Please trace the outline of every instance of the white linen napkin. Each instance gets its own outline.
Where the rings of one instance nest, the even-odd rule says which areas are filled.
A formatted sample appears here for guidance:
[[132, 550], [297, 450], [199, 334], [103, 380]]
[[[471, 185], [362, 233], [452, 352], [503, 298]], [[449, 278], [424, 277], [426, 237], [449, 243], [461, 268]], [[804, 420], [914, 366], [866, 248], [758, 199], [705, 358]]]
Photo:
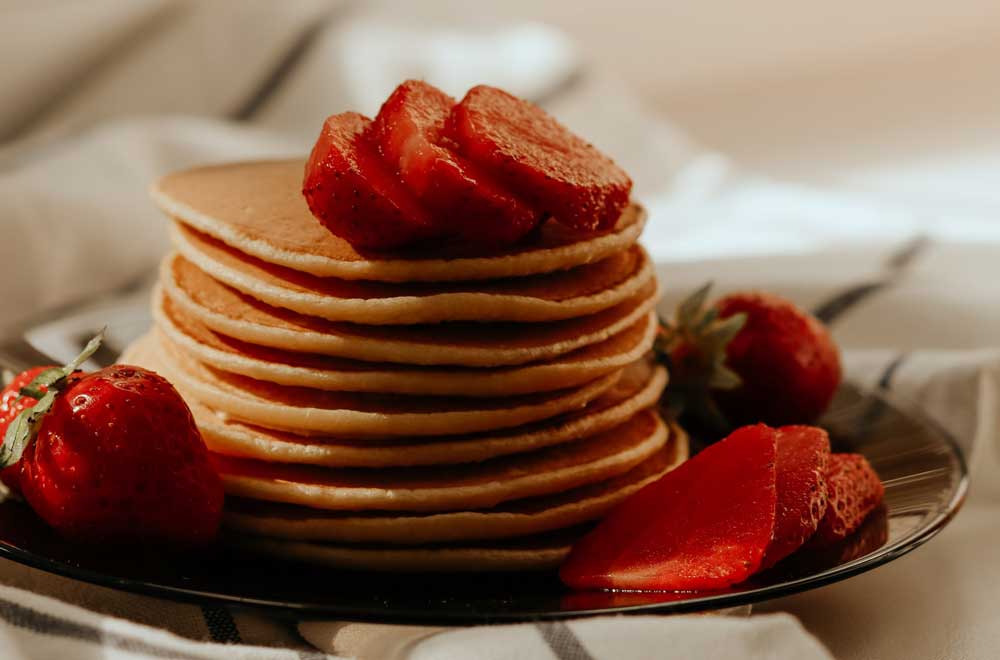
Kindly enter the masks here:
[[358, 624], [303, 623], [298, 627], [303, 637], [320, 648], [333, 649], [358, 659], [403, 660], [510, 660], [554, 657], [558, 660], [612, 659], [617, 660], [643, 660], [653, 657], [669, 660], [684, 660], [692, 658], [735, 658], [750, 660], [827, 660], [833, 658], [794, 618], [783, 614], [773, 614], [749, 619], [732, 616], [638, 616], [602, 617], [586, 620], [456, 629]]
[[[1000, 504], [1000, 467], [997, 460], [998, 371], [995, 338], [1000, 326], [992, 253], [1000, 246], [1000, 228], [982, 218], [925, 218], [908, 209], [760, 179], [734, 168], [724, 157], [700, 149], [642, 109], [628, 91], [598, 71], [581, 69], [577, 52], [561, 36], [539, 26], [478, 25], [474, 41], [466, 29], [429, 29], [322, 2], [273, 3], [257, 1], [242, 3], [92, 3], [93, 12], [65, 12], [58, 1], [0, 25], [0, 56], [11, 62], [26, 45], [7, 34], [61, 18], [51, 57], [31, 61], [60, 84], [40, 84], [9, 66], [0, 77], [20, 102], [0, 111], [0, 116], [0, 253], [0, 328], [13, 327], [39, 310], [123, 285], [150, 271], [166, 247], [164, 221], [145, 196], [146, 185], [161, 172], [201, 162], [304, 154], [325, 115], [352, 107], [369, 111], [392, 82], [407, 76], [427, 77], [456, 93], [474, 81], [497, 81], [520, 94], [540, 99], [565, 122], [617, 158], [635, 176], [637, 194], [649, 203], [652, 219], [644, 240], [660, 264], [662, 280], [672, 300], [711, 276], [723, 290], [759, 286], [781, 292], [811, 307], [851, 284], [886, 275], [890, 255], [921, 233], [931, 237], [909, 267], [891, 277], [892, 285], [854, 306], [833, 324], [854, 379], [877, 384], [893, 363], [891, 387], [944, 424], [971, 449], [976, 480], [967, 510], [931, 545], [898, 562], [844, 583], [771, 603], [761, 609], [792, 612], [840, 658], [949, 657], [953, 648], [980, 658], [1000, 645], [989, 604], [1000, 589], [1000, 574], [990, 556], [1000, 534], [991, 520]], [[0, 560], [0, 622], [0, 658], [325, 657], [324, 653], [366, 657], [529, 657], [618, 658], [637, 657], [828, 658], [812, 634], [786, 616], [601, 618], [556, 624], [429, 630], [316, 621], [297, 626], [217, 606], [195, 606], [109, 591]], [[536, 56], [526, 63], [500, 57], [523, 48]], [[232, 30], [212, 29], [225, 20]]]

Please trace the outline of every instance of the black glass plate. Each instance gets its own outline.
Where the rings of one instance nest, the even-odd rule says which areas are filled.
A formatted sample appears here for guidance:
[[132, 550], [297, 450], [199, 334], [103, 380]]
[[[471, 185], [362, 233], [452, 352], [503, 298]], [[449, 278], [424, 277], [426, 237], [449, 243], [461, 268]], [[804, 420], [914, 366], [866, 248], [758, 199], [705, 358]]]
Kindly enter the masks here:
[[688, 612], [748, 604], [813, 588], [853, 576], [900, 557], [934, 536], [958, 511], [967, 490], [967, 471], [959, 449], [947, 433], [917, 412], [904, 410], [880, 393], [863, 391], [845, 384], [821, 424], [830, 431], [835, 451], [857, 451], [867, 456], [886, 485], [885, 504], [868, 519], [862, 529], [839, 546], [820, 553], [801, 552], [745, 583], [724, 592], [707, 594], [570, 592], [550, 574], [406, 575], [347, 572], [271, 560], [241, 558], [221, 551], [190, 557], [95, 551], [73, 546], [55, 537], [25, 505], [13, 502], [0, 503], [0, 556], [47, 571], [109, 587], [169, 598], [267, 609], [273, 614], [302, 618], [318, 617], [403, 623], [458, 624], [559, 618], [607, 613]]

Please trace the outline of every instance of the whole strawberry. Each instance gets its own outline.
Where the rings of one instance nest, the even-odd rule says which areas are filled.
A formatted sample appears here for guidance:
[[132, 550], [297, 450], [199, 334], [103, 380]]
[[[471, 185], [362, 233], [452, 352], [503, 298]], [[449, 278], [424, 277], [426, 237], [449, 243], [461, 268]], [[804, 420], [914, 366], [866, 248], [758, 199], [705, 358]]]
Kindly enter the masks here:
[[[1, 454], [3, 465], [17, 464], [19, 489], [34, 511], [58, 532], [71, 539], [133, 543], [163, 542], [180, 545], [202, 544], [213, 539], [218, 530], [223, 499], [222, 482], [209, 463], [208, 452], [186, 404], [174, 388], [159, 375], [138, 367], [117, 365], [87, 375], [75, 374], [71, 368], [44, 371], [49, 381], [35, 406], [25, 409], [8, 428]], [[39, 394], [35, 381], [21, 391], [26, 395]]]
[[668, 400], [671, 405], [691, 413], [716, 430], [760, 422], [775, 426], [812, 423], [827, 409], [841, 380], [841, 364], [838, 350], [825, 326], [789, 301], [776, 295], [762, 292], [742, 292], [729, 295], [710, 306], [706, 304], [710, 288], [707, 284], [682, 303], [672, 323], [666, 323], [657, 347], [672, 369]]
[[718, 402], [725, 415], [734, 422], [740, 424], [761, 421], [770, 424], [801, 424], [813, 422], [827, 409], [841, 380], [841, 368], [839, 352], [828, 331], [822, 323], [786, 299], [769, 293], [751, 292], [728, 295], [716, 303], [720, 318], [728, 318], [741, 313], [746, 315], [746, 324], [726, 348], [726, 364], [741, 377], [742, 386], [719, 394]]

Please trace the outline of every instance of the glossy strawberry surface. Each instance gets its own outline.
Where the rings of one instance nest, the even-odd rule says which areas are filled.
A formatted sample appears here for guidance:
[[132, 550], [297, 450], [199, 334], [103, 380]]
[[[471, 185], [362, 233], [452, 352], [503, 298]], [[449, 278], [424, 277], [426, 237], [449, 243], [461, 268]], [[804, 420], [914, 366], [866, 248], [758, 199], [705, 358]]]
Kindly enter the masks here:
[[628, 202], [632, 183], [625, 172], [593, 146], [574, 134], [537, 106], [494, 87], [481, 85], [471, 89], [450, 114], [446, 135], [456, 143], [460, 154], [490, 173], [502, 185], [524, 198], [538, 210], [568, 226], [584, 230], [599, 230], [613, 227]]
[[455, 240], [474, 245], [499, 246], [514, 243], [532, 231], [542, 221], [542, 215], [496, 183], [491, 175], [451, 150], [441, 131], [456, 100], [426, 82], [411, 80], [399, 85], [383, 105], [373, 122], [371, 134], [385, 162], [397, 171], [401, 180], [420, 200], [434, 216], [434, 222], [442, 226], [442, 232]]
[[827, 505], [827, 493], [826, 474], [830, 457], [830, 445], [827, 433], [818, 427], [806, 426], [789, 426], [778, 429], [777, 439], [776, 472], [777, 501], [774, 533], [762, 563], [762, 568], [767, 568], [799, 549], [815, 532], [826, 511]]
[[739, 376], [743, 384], [736, 389], [717, 392], [715, 398], [725, 417], [734, 425], [762, 422], [775, 426], [813, 423], [828, 407], [841, 380], [841, 366], [839, 352], [828, 331], [822, 323], [782, 297], [764, 292], [735, 293], [719, 300], [716, 306], [721, 319], [743, 312], [747, 322], [728, 345], [726, 351], [726, 365]]
[[382, 160], [375, 146], [366, 135], [372, 121], [357, 113], [349, 112], [328, 117], [307, 163], [302, 192], [313, 215], [333, 233], [361, 249], [386, 250], [426, 240], [441, 233], [431, 216], [414, 195]]
[[835, 544], [853, 534], [862, 524], [866, 518], [882, 501], [884, 494], [884, 487], [875, 471], [866, 459], [859, 454], [832, 454], [826, 477], [828, 504], [824, 516], [811, 543], [817, 546], [825, 546]]
[[26, 447], [20, 461], [20, 485], [25, 498], [40, 517], [66, 537], [89, 541], [166, 542], [186, 545], [207, 543], [217, 534], [223, 501], [221, 481], [210, 465], [207, 450], [189, 410], [177, 391], [163, 378], [142, 368], [118, 365], [77, 378], [62, 391], [42, 421], [37, 436]]
[[579, 589], [606, 588], [680, 591], [720, 589], [743, 581], [759, 569], [774, 528], [776, 507], [776, 431], [763, 425], [740, 428], [725, 439], [709, 447], [614, 508], [591, 532], [575, 545], [560, 571], [560, 577], [568, 586]]

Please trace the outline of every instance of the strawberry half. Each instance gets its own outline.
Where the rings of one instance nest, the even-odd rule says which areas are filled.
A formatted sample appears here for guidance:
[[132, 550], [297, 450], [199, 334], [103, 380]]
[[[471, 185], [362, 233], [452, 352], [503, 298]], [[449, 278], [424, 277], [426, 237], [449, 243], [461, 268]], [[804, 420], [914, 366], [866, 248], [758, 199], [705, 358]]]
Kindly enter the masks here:
[[457, 144], [460, 154], [491, 173], [499, 181], [538, 209], [565, 225], [582, 230], [598, 230], [612, 228], [628, 203], [632, 182], [624, 171], [594, 147], [568, 130], [536, 105], [513, 96], [497, 88], [481, 85], [471, 89], [451, 113], [446, 130], [447, 136]]
[[776, 468], [777, 501], [774, 533], [762, 563], [762, 568], [767, 568], [794, 552], [814, 534], [826, 511], [827, 505], [827, 492], [826, 473], [830, 457], [830, 446], [827, 433], [820, 428], [807, 426], [791, 426], [778, 429]]
[[817, 547], [828, 546], [839, 542], [848, 537], [859, 528], [866, 518], [882, 501], [884, 494], [884, 487], [877, 474], [867, 460], [859, 454], [832, 454], [826, 477], [828, 502], [826, 511], [810, 544]]
[[559, 572], [564, 583], [573, 588], [653, 589], [679, 591], [720, 589], [744, 581], [759, 568], [774, 529], [776, 505], [776, 431], [762, 424], [739, 429], [725, 439], [709, 447], [618, 505], [588, 534], [575, 545]]
[[443, 146], [442, 132], [455, 100], [437, 88], [424, 82], [411, 80], [398, 86], [381, 108], [372, 125], [371, 135], [388, 165], [398, 171], [401, 180], [435, 216], [435, 221], [442, 224], [460, 241], [476, 245], [496, 246], [514, 243], [532, 231], [542, 221], [542, 216], [512, 194], [499, 186], [487, 173]]
[[376, 150], [366, 137], [372, 121], [358, 113], [348, 112], [328, 117], [307, 163], [302, 192], [313, 215], [333, 233], [357, 247], [376, 250], [393, 248], [427, 239], [441, 233], [429, 214], [411, 193], [382, 162]]

